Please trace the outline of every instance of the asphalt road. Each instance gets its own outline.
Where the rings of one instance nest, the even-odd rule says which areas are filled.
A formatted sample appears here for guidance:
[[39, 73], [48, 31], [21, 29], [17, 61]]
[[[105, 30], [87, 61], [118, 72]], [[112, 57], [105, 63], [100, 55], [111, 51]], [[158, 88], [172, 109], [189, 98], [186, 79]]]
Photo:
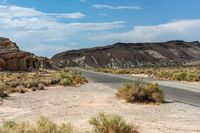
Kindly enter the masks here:
[[[200, 107], [200, 84], [194, 84], [184, 83], [172, 81], [164, 81], [152, 79], [148, 79], [146, 78], [142, 80], [144, 83], [155, 82], [159, 84], [160, 88], [164, 91], [165, 97], [167, 99], [187, 104], [191, 104], [189, 105]], [[138, 80], [138, 77], [134, 77], [125, 75], [107, 74], [107, 73], [94, 72], [77, 68], [72, 68], [74, 69], [82, 72], [82, 74], [88, 78], [90, 80], [97, 83], [102, 83], [111, 87], [112, 88], [116, 89], [122, 84], [126, 82], [134, 82]]]

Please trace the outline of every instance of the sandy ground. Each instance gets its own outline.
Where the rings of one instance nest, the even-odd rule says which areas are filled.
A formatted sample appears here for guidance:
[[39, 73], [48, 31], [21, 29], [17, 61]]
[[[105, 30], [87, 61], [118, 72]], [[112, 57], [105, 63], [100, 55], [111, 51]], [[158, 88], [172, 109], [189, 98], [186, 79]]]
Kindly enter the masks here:
[[143, 78], [149, 78], [149, 75], [145, 74], [131, 74], [131, 76]]
[[2, 105], [0, 105], [0, 125], [3, 121], [12, 120], [24, 120], [32, 122], [39, 116], [43, 115], [49, 117], [54, 120], [58, 122], [64, 121], [66, 120], [72, 122], [74, 126], [80, 129], [89, 129], [91, 128], [88, 123], [88, 119], [99, 112], [115, 113], [122, 116], [129, 122], [139, 126], [139, 131], [142, 133], [200, 133], [200, 108], [187, 105], [179, 103], [174, 103], [172, 102], [160, 105], [150, 105], [132, 104], [124, 103], [115, 99], [115, 90], [101, 84], [90, 83], [77, 88], [71, 87], [62, 87], [58, 86], [54, 87], [49, 87], [48, 90], [42, 91], [31, 92], [24, 94], [13, 94], [9, 99], [4, 101]]

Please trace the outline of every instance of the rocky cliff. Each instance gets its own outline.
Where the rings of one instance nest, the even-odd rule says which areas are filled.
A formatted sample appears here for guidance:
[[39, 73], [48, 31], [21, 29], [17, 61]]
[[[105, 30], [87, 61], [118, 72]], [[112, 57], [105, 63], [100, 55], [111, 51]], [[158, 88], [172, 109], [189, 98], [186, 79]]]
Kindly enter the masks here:
[[75, 50], [63, 52], [53, 56], [52, 60], [61, 66], [66, 66], [73, 67], [71, 66], [92, 67], [98, 67], [121, 68], [139, 67], [162, 66], [171, 66], [194, 65], [200, 65], [200, 43], [198, 42], [171, 41], [168, 42], [146, 43], [119, 43], [107, 46], [87, 49]]
[[7, 38], [0, 37], [0, 70], [7, 70], [16, 71], [20, 70], [24, 71], [37, 69], [41, 67], [45, 68], [46, 67], [51, 67], [51, 62], [49, 59], [42, 57], [35, 56], [34, 54], [28, 52], [22, 51], [19, 48], [16, 44], [16, 43], [11, 41]]

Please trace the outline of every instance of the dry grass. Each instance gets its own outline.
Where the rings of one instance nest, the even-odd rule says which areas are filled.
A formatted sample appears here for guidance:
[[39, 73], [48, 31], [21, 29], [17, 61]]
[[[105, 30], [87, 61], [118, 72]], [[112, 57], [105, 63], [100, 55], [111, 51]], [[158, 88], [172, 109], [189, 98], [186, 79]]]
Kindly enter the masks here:
[[71, 71], [67, 69], [63, 69], [60, 73], [60, 75], [59, 73], [61, 79], [60, 84], [65, 86], [72, 85], [83, 84], [88, 82], [86, 78], [82, 76], [80, 72], [75, 71]]
[[162, 68], [139, 68], [121, 69], [104, 68], [90, 69], [99, 72], [109, 73], [118, 74], [144, 74], [150, 76], [148, 77], [153, 77], [157, 79], [167, 80], [171, 80], [186, 81], [193, 82], [195, 81], [200, 82], [200, 67], [162, 67], [164, 68], [160, 67]]
[[133, 125], [127, 124], [122, 117], [121, 117], [117, 115], [107, 114], [103, 113], [99, 113], [99, 114], [93, 117], [89, 120], [89, 122], [93, 127], [93, 131], [91, 132], [96, 133], [138, 133], [137, 129], [138, 128]]
[[[41, 116], [42, 117], [39, 117], [35, 124], [31, 124], [27, 122], [21, 122], [17, 123], [13, 121], [8, 121], [4, 123], [2, 127], [0, 127], [0, 133], [76, 133], [78, 132], [71, 123], [67, 122], [66, 122], [59, 124], [56, 123], [49, 119], [45, 117]], [[135, 126], [130, 124], [127, 124], [121, 116], [117, 115], [101, 113], [99, 113], [99, 114], [95, 116], [90, 118], [89, 122], [92, 127], [92, 131], [87, 131], [85, 132], [92, 133], [138, 133], [137, 129], [139, 129]]]
[[75, 132], [73, 127], [70, 123], [64, 122], [66, 123], [60, 123], [62, 124], [58, 125], [49, 119], [45, 117], [40, 117], [37, 121], [35, 125], [31, 125], [30, 123], [26, 122], [17, 123], [12, 121], [5, 122], [3, 126], [0, 129], [0, 133], [73, 133]]
[[142, 81], [138, 80], [140, 81], [135, 82], [134, 84], [126, 83], [118, 89], [118, 93], [117, 91], [116, 96], [119, 99], [123, 99], [127, 101], [125, 102], [129, 102], [133, 103], [135, 102], [144, 103], [160, 103], [164, 102], [164, 97], [163, 93], [159, 88], [158, 84], [150, 83], [149, 83], [145, 85], [142, 84]]
[[80, 73], [66, 69], [62, 69], [64, 70], [58, 71], [42, 70], [35, 72], [20, 72], [16, 73], [8, 72], [0, 72], [0, 92], [9, 94], [10, 93], [24, 93], [28, 91], [28, 89], [33, 91], [40, 90], [44, 90], [45, 88], [45, 86], [58, 85], [70, 86], [74, 86], [78, 84], [80, 85], [81, 84], [87, 83], [87, 79], [80, 74], [82, 73]]

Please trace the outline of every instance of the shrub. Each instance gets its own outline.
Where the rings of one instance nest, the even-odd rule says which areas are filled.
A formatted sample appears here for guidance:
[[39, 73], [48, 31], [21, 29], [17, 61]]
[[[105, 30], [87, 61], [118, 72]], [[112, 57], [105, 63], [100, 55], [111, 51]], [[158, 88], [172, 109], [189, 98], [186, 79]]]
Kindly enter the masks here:
[[38, 87], [39, 83], [39, 81], [37, 80], [29, 80], [25, 82], [24, 85], [26, 88]]
[[172, 80], [176, 80], [181, 81], [186, 79], [187, 73], [183, 72], [181, 72], [173, 74], [172, 78], [174, 79]]
[[63, 69], [60, 73], [59, 78], [60, 76], [60, 85], [66, 86], [70, 85], [83, 84], [88, 82], [86, 78], [82, 76], [80, 72], [75, 71], [71, 71], [67, 69]]
[[31, 125], [27, 122], [16, 123], [12, 121], [5, 122], [1, 128], [0, 126], [0, 133], [74, 133], [74, 129], [72, 125], [69, 123], [63, 123], [60, 125], [58, 125], [49, 119], [45, 117], [40, 117], [36, 123], [35, 125]]
[[0, 128], [0, 132], [5, 133], [33, 133], [31, 128], [29, 124], [24, 122], [20, 123], [16, 123], [12, 121], [7, 121], [9, 122], [5, 122], [2, 128]]
[[156, 103], [162, 103], [164, 100], [163, 92], [160, 90], [158, 84], [148, 83], [147, 85], [143, 85], [141, 81], [137, 81], [136, 83], [132, 84], [127, 83], [123, 85], [123, 86], [119, 88], [117, 93], [116, 94], [117, 98], [126, 100], [126, 102], [132, 102], [130, 103], [136, 102], [147, 103], [151, 102]]
[[50, 86], [51, 84], [51, 80], [47, 79], [42, 79], [44, 80], [40, 80], [40, 83], [44, 84], [46, 86]]
[[58, 133], [74, 133], [74, 127], [69, 123], [62, 123], [58, 128], [59, 132], [58, 130]]
[[60, 85], [67, 86], [71, 85], [72, 83], [73, 82], [69, 79], [65, 78], [66, 79], [62, 79], [60, 82]]
[[38, 85], [38, 89], [40, 90], [44, 90], [45, 85], [41, 83]]
[[80, 75], [77, 75], [74, 77], [73, 84], [83, 84], [88, 82], [86, 78]]
[[117, 115], [112, 115], [110, 114], [108, 115], [104, 113], [100, 113], [96, 116], [92, 117], [89, 121], [89, 122], [93, 127], [93, 132], [96, 133], [138, 133], [137, 129], [136, 127], [132, 125], [128, 125], [123, 119], [123, 118]]
[[7, 83], [10, 87], [15, 88], [20, 85], [20, 82], [18, 81], [14, 81], [10, 82]]
[[0, 92], [2, 92], [8, 89], [9, 87], [10, 89], [10, 87], [2, 83], [0, 83]]
[[57, 125], [52, 121], [45, 117], [40, 117], [36, 123], [36, 127], [33, 129], [35, 133], [57, 133]]
[[73, 75], [71, 71], [67, 69], [63, 69], [60, 73], [60, 78], [63, 79], [67, 79], [72, 80], [73, 79]]
[[148, 84], [144, 86], [144, 92], [142, 94], [142, 101], [147, 102], [153, 102], [160, 103], [164, 102], [164, 97], [163, 93], [159, 88], [158, 84], [152, 83], [148, 83]]
[[25, 86], [19, 85], [21, 86], [17, 86], [17, 88], [16, 88], [19, 93], [25, 93], [26, 91], [24, 87]]

